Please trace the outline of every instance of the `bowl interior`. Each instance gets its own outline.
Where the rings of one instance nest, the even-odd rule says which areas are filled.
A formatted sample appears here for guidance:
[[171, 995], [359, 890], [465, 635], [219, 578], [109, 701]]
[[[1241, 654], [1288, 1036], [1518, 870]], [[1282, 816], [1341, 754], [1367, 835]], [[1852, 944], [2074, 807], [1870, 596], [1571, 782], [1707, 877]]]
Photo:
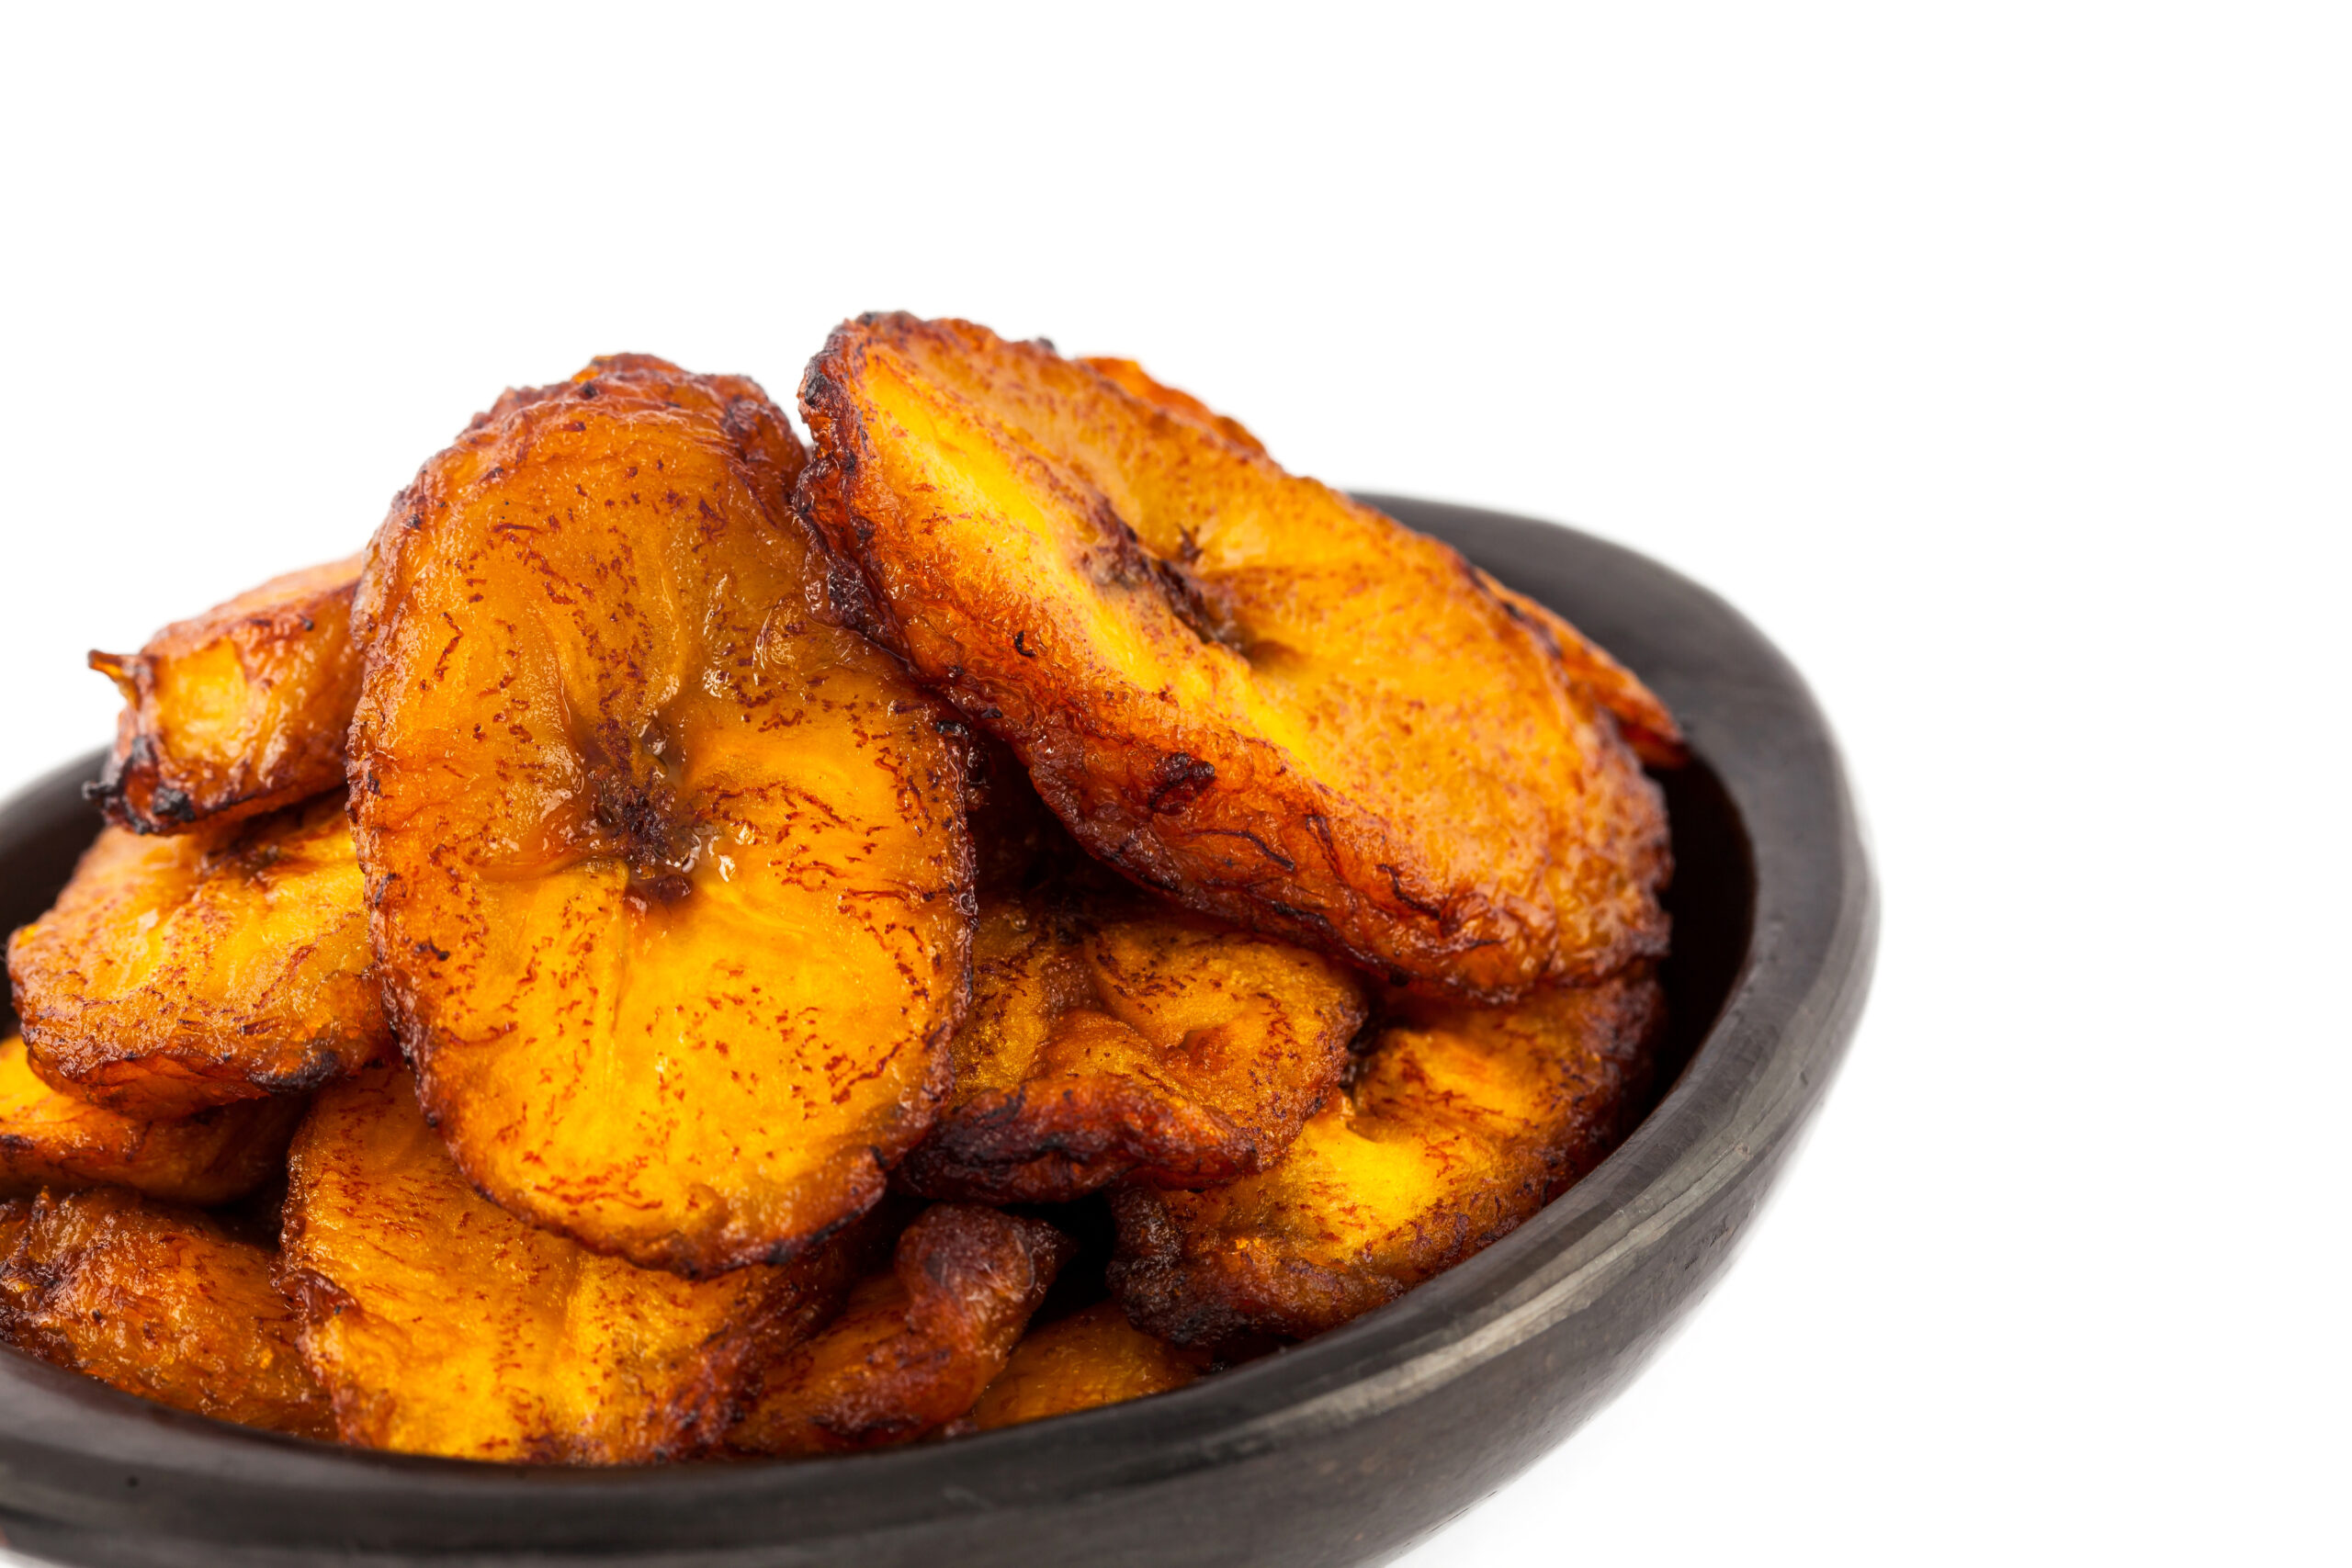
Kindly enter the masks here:
[[[103, 823], [95, 807], [83, 797], [82, 784], [96, 778], [104, 753], [94, 751], [43, 776], [0, 807], [0, 937], [9, 934], [46, 912]], [[17, 1022], [11, 987], [0, 992], [0, 1032], [14, 1032]]]
[[1672, 919], [1672, 945], [1661, 975], [1668, 1006], [1668, 1033], [1660, 1047], [1658, 1085], [1665, 1091], [1691, 1060], [1718, 1019], [1750, 951], [1756, 900], [1755, 862], [1736, 807], [1719, 778], [1702, 758], [1694, 758], [1683, 768], [1655, 773], [1668, 799], [1675, 859], [1674, 879], [1664, 900]]

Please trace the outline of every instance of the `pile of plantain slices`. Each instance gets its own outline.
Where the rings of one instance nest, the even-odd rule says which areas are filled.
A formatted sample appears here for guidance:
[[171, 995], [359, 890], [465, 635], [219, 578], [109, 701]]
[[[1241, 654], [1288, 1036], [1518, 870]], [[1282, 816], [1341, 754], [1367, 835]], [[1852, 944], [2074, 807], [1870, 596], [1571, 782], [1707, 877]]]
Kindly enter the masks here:
[[500, 400], [416, 474], [360, 557], [278, 579], [120, 655], [92, 655], [127, 702], [96, 799], [108, 821], [53, 908], [7, 946], [18, 1032], [0, 1047], [0, 1334], [21, 1351], [207, 1416], [353, 1445], [496, 1461], [605, 1464], [854, 1450], [986, 1429], [1169, 1390], [1374, 1309], [1508, 1233], [1603, 1156], [1651, 1095], [1670, 852], [1655, 768], [1680, 760], [1676, 723], [1639, 682], [1559, 618], [1379, 513], [1276, 466], [1250, 431], [1122, 360], [1077, 360], [962, 322], [888, 315], [843, 323], [806, 372], [807, 446], [757, 384], [627, 355]]

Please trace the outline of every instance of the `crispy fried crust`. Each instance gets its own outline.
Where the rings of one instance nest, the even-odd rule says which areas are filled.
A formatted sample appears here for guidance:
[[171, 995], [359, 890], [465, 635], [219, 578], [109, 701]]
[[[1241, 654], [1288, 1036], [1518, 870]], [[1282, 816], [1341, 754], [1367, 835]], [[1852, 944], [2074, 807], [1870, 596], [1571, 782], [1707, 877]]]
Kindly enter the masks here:
[[1193, 396], [1155, 380], [1135, 360], [1097, 356], [1078, 361], [1136, 398], [1162, 411], [1185, 419], [1255, 455], [1267, 456], [1267, 448], [1242, 423], [1216, 412]]
[[808, 1454], [864, 1450], [921, 1438], [962, 1417], [1003, 1369], [1008, 1356], [1073, 1247], [1068, 1238], [1045, 1222], [984, 1208], [944, 1203], [931, 1207], [901, 1235], [891, 1271], [861, 1281], [839, 1321], [774, 1364], [756, 1404], [730, 1436], [735, 1448], [755, 1453]]
[[334, 1436], [325, 1394], [309, 1377], [296, 1350], [293, 1309], [272, 1283], [272, 1255], [263, 1247], [232, 1238], [210, 1217], [118, 1189], [17, 1200], [0, 1208], [0, 1235], [9, 1242], [0, 1271], [0, 1337], [24, 1351], [147, 1399], [238, 1424], [322, 1438]]
[[819, 447], [795, 501], [855, 570], [835, 573], [833, 601], [1018, 752], [1047, 802], [1087, 848], [1133, 878], [1209, 914], [1349, 959], [1426, 993], [1506, 1000], [1542, 980], [1591, 980], [1664, 951], [1668, 925], [1656, 897], [1670, 868], [1663, 804], [1588, 680], [1559, 656], [1557, 618], [1536, 624], [1453, 550], [1269, 460], [1164, 397], [1139, 397], [1096, 371], [966, 322], [870, 315], [838, 328], [808, 370], [801, 403]]
[[149, 1122], [129, 1118], [53, 1089], [30, 1071], [21, 1036], [0, 1038], [0, 1196], [28, 1195], [44, 1187], [64, 1190], [107, 1186], [131, 1189], [158, 1199], [202, 1206], [229, 1201], [256, 1190], [282, 1168], [282, 1156], [304, 1107], [298, 1097], [224, 1107], [182, 1119]]
[[164, 839], [141, 839], [118, 828], [103, 830], [51, 912], [13, 937], [7, 953], [15, 996], [36, 1070], [59, 1087], [130, 1117], [165, 1119], [241, 1100], [301, 1093], [388, 1054], [393, 1047], [368, 950], [361, 876], [341, 797], [324, 797], [299, 808]]
[[868, 1208], [885, 1190], [884, 1169], [926, 1132], [946, 1086], [947, 1044], [964, 1008], [971, 874], [957, 747], [937, 728], [944, 716], [880, 649], [808, 613], [813, 550], [786, 502], [802, 452], [779, 412], [748, 379], [692, 377], [652, 359], [598, 361], [569, 384], [513, 394], [419, 473], [372, 544], [357, 613], [368, 668], [354, 732], [353, 791], [378, 958], [426, 1101], [469, 1179], [509, 1211], [635, 1262], [695, 1274], [789, 1257]]
[[1114, 1292], [1138, 1327], [1181, 1344], [1211, 1345], [1248, 1331], [1303, 1338], [1344, 1323], [1466, 1258], [1510, 1231], [1600, 1161], [1643, 1110], [1649, 1087], [1649, 1049], [1663, 1012], [1657, 981], [1640, 970], [1591, 988], [1540, 991], [1517, 1006], [1489, 1010], [1416, 1002], [1381, 1033], [1345, 1096], [1333, 1097], [1272, 1171], [1199, 1194], [1126, 1188], [1114, 1196], [1120, 1243], [1109, 1273]]
[[166, 834], [278, 808], [343, 784], [345, 738], [357, 693], [359, 667], [350, 641], [350, 617], [362, 558], [356, 557], [278, 577], [193, 619], [168, 625], [137, 654], [90, 653], [89, 665], [112, 679], [126, 701], [114, 750], [92, 795], [111, 822], [134, 832]]
[[285, 1284], [302, 1307], [301, 1349], [315, 1377], [330, 1391], [342, 1439], [370, 1447], [480, 1459], [609, 1464], [672, 1460], [707, 1450], [738, 1416], [752, 1369], [833, 1314], [872, 1249], [852, 1235], [783, 1267], [754, 1266], [698, 1282], [604, 1257], [514, 1218], [471, 1191], [422, 1114], [405, 1070], [378, 1068], [322, 1093], [294, 1147], [286, 1214]]
[[1123, 1178], [1166, 1185], [1204, 1186], [1262, 1168], [1279, 1156], [1337, 1081], [1366, 1010], [1360, 986], [1342, 967], [1318, 956], [1080, 879], [1060, 879], [1034, 894], [985, 900], [975, 942], [973, 1008], [955, 1040], [956, 1087], [939, 1122], [895, 1174], [899, 1186], [927, 1196], [988, 1201], [1067, 1201]]
[[1572, 686], [1614, 717], [1620, 734], [1644, 761], [1667, 768], [1681, 766], [1690, 757], [1679, 726], [1662, 702], [1620, 662], [1555, 612], [1479, 571], [1480, 582], [1542, 647]]
[[1015, 1347], [1002, 1372], [985, 1391], [969, 1417], [976, 1430], [989, 1430], [1186, 1387], [1209, 1369], [1212, 1360], [1205, 1351], [1173, 1346], [1134, 1328], [1117, 1303], [1105, 1301], [1055, 1322], [1032, 1328]]

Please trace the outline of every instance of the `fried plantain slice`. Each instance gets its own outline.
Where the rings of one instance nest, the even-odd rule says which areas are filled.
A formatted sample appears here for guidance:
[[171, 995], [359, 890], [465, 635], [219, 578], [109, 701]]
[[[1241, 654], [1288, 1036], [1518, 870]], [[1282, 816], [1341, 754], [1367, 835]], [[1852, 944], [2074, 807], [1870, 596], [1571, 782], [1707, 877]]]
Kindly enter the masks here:
[[1479, 581], [1528, 632], [1549, 657], [1556, 673], [1586, 699], [1606, 710], [1615, 720], [1618, 731], [1641, 760], [1655, 766], [1676, 768], [1690, 761], [1688, 748], [1679, 727], [1668, 709], [1633, 672], [1556, 613], [1479, 571]]
[[[1480, 571], [1477, 580], [1527, 628], [1569, 682], [1616, 718], [1621, 734], [1645, 762], [1672, 768], [1688, 761], [1688, 752], [1679, 727], [1665, 705], [1629, 671], [1562, 617]], [[1139, 399], [1262, 457], [1265, 446], [1239, 422], [1218, 413], [1187, 393], [1158, 382], [1131, 359], [1089, 358], [1080, 361]]]
[[970, 1418], [976, 1430], [990, 1430], [1187, 1387], [1211, 1368], [1208, 1352], [1174, 1346], [1135, 1329], [1117, 1303], [1105, 1301], [1054, 1322], [1033, 1327], [1013, 1349], [1003, 1370], [973, 1407]]
[[1413, 1001], [1381, 1032], [1345, 1095], [1333, 1097], [1272, 1171], [1198, 1194], [1126, 1188], [1113, 1196], [1120, 1239], [1109, 1273], [1114, 1292], [1138, 1327], [1182, 1345], [1213, 1345], [1247, 1331], [1303, 1338], [1344, 1323], [1468, 1258], [1515, 1227], [1600, 1160], [1645, 1106], [1650, 1047], [1663, 1013], [1657, 984], [1645, 969], [1588, 988], [1540, 991], [1514, 1007], [1484, 1010]]
[[985, 1208], [939, 1203], [929, 1208], [899, 1237], [891, 1269], [860, 1281], [838, 1321], [772, 1365], [756, 1403], [729, 1437], [734, 1448], [755, 1454], [806, 1454], [870, 1449], [926, 1437], [965, 1416], [997, 1375], [1074, 1246], [1046, 1222]]
[[283, 1282], [302, 1308], [301, 1349], [313, 1374], [331, 1393], [342, 1439], [368, 1447], [488, 1460], [612, 1464], [681, 1459], [709, 1448], [740, 1412], [752, 1370], [831, 1318], [875, 1250], [863, 1225], [786, 1266], [752, 1266], [699, 1282], [601, 1256], [514, 1218], [472, 1192], [424, 1117], [406, 1070], [378, 1067], [322, 1093], [292, 1151]]
[[111, 678], [126, 700], [114, 749], [91, 795], [116, 826], [148, 834], [182, 832], [200, 822], [234, 819], [287, 806], [344, 784], [345, 737], [358, 689], [359, 663], [350, 639], [350, 618], [362, 558], [355, 557], [277, 577], [194, 618], [165, 626], [137, 654], [90, 653], [90, 666]]
[[1657, 898], [1671, 864], [1662, 800], [1596, 695], [1527, 617], [1455, 552], [1318, 483], [1295, 477], [1169, 396], [1138, 396], [1095, 370], [965, 322], [886, 315], [843, 323], [808, 367], [801, 400], [819, 448], [795, 499], [856, 570], [835, 574], [833, 602], [1017, 751], [1049, 805], [1086, 847], [1135, 880], [1218, 918], [1346, 958], [1424, 993], [1506, 1001], [1541, 980], [1589, 980], [1664, 951], [1668, 923]]
[[964, 1008], [972, 867], [956, 745], [938, 728], [946, 717], [880, 649], [809, 614], [822, 563], [786, 501], [801, 450], [779, 412], [749, 379], [698, 377], [642, 358], [595, 363], [571, 384], [514, 395], [422, 469], [373, 543], [358, 607], [368, 663], [354, 732], [354, 796], [376, 949], [426, 1104], [471, 1182], [512, 1212], [631, 1261], [692, 1274], [787, 1258], [869, 1207], [885, 1190], [884, 1170], [926, 1132], [946, 1087], [947, 1044]]
[[326, 795], [300, 807], [164, 839], [142, 839], [118, 828], [103, 830], [50, 913], [11, 938], [7, 962], [34, 1068], [53, 1084], [123, 1115], [149, 1120], [187, 1115], [216, 1105], [310, 1090], [393, 1049], [368, 943], [363, 883], [342, 797]]
[[1028, 894], [984, 898], [974, 945], [974, 1004], [955, 1041], [956, 1086], [938, 1123], [894, 1174], [898, 1186], [926, 1196], [987, 1201], [1066, 1202], [1123, 1178], [1166, 1185], [1200, 1187], [1270, 1166], [1337, 1082], [1366, 1010], [1360, 985], [1340, 966], [1317, 955], [1151, 902], [1080, 873]]
[[1267, 449], [1255, 434], [1238, 421], [1218, 413], [1190, 394], [1158, 381], [1145, 371], [1138, 362], [1124, 358], [1100, 356], [1081, 358], [1079, 362], [1136, 398], [1163, 411], [1185, 419], [1255, 455], [1267, 456]]
[[288, 1141], [303, 1113], [303, 1102], [296, 1097], [223, 1107], [183, 1119], [137, 1121], [51, 1088], [30, 1070], [21, 1035], [0, 1038], [0, 1195], [29, 1194], [44, 1187], [62, 1190], [119, 1185], [163, 1200], [202, 1206], [230, 1201], [255, 1190], [280, 1170]]
[[274, 1286], [270, 1251], [232, 1237], [209, 1215], [110, 1189], [68, 1194], [49, 1193], [0, 1205], [0, 1234], [9, 1241], [0, 1270], [0, 1339], [53, 1364], [91, 1376], [132, 1394], [224, 1421], [329, 1439], [334, 1428], [325, 1395], [305, 1371], [295, 1344], [294, 1309]]

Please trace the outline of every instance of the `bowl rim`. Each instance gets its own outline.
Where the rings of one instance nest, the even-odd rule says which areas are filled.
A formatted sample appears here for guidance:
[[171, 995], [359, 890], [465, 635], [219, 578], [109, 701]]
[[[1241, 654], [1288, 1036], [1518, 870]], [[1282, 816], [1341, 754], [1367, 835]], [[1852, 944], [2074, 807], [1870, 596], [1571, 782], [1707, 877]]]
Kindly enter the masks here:
[[[1571, 557], [1594, 602], [1556, 607], [1641, 672], [1679, 715], [1745, 829], [1755, 898], [1748, 946], [1721, 1011], [1678, 1079], [1623, 1143], [1569, 1191], [1478, 1256], [1341, 1328], [1173, 1393], [936, 1444], [820, 1459], [587, 1469], [496, 1463], [344, 1448], [234, 1427], [153, 1404], [15, 1353], [0, 1358], [0, 1512], [72, 1526], [293, 1547], [366, 1538], [387, 1550], [713, 1550], [833, 1540], [994, 1511], [1049, 1507], [1313, 1441], [1317, 1435], [1398, 1411], [1589, 1307], [1731, 1190], [1768, 1185], [1826, 1090], [1859, 1015], [1876, 944], [1877, 900], [1855, 803], [1827, 723], [1796, 670], [1744, 616], [1705, 588], [1635, 552], [1552, 523], [1409, 498], [1363, 498], [1543, 600], [1552, 597], [1514, 578], [1514, 558]], [[94, 767], [87, 756], [54, 771], [0, 806], [0, 829]], [[1665, 625], [1611, 626], [1611, 592], [1633, 583]], [[1627, 1381], [1655, 1344], [1627, 1355], [1615, 1384]]]

